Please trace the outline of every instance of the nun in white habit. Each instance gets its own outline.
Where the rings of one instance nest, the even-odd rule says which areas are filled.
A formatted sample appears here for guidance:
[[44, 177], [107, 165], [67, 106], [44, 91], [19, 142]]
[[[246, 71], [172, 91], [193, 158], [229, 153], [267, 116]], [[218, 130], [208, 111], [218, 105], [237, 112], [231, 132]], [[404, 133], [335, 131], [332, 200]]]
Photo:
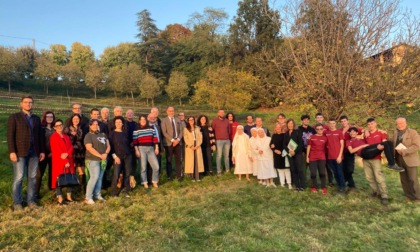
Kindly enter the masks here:
[[[250, 129], [251, 135], [250, 139], [249, 140], [249, 144], [251, 152], [252, 166], [252, 170], [253, 176], [257, 176], [258, 174], [258, 152], [257, 141], [258, 137], [257, 128], [254, 127]], [[261, 181], [260, 181], [261, 183], [263, 182]]]
[[278, 177], [274, 167], [273, 153], [270, 147], [271, 138], [266, 136], [264, 131], [261, 127], [258, 131], [257, 145], [258, 149], [258, 179], [263, 180], [263, 186], [265, 181], [266, 187], [276, 187], [273, 181], [273, 178]]
[[244, 128], [242, 125], [238, 125], [237, 127], [235, 136], [233, 140], [232, 147], [232, 160], [235, 165], [235, 169], [234, 174], [238, 174], [239, 181], [241, 178], [242, 174], [246, 174], [246, 178], [249, 182], [249, 174], [252, 174], [251, 152], [249, 144], [249, 138], [247, 134], [244, 134]]

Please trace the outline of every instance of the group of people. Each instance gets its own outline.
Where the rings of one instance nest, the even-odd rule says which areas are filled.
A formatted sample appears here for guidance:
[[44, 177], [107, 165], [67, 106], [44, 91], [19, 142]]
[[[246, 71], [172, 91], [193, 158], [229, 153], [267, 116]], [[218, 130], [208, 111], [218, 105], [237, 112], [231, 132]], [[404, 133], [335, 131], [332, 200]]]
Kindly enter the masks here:
[[298, 127], [293, 119], [286, 119], [285, 114], [279, 114], [272, 136], [260, 117], [247, 116], [245, 125], [240, 125], [236, 120], [234, 114], [219, 110], [216, 117], [211, 121], [204, 115], [186, 117], [182, 111], [176, 116], [173, 106], [166, 109], [167, 117], [160, 119], [158, 108], [154, 107], [148, 115], [140, 115], [136, 122], [133, 110], [128, 109], [124, 118], [121, 106], [114, 107], [114, 119], [110, 119], [109, 108], [91, 109], [89, 118], [83, 115], [81, 104], [73, 103], [71, 116], [66, 120], [57, 119], [52, 111], [43, 112], [42, 119], [32, 113], [33, 100], [32, 96], [23, 96], [20, 103], [21, 111], [10, 116], [7, 125], [7, 141], [14, 172], [12, 189], [14, 210], [18, 211], [23, 209], [22, 185], [24, 174], [28, 173], [27, 202], [29, 208], [37, 208], [36, 198], [40, 198], [43, 178], [48, 166], [48, 187], [56, 191], [57, 201], [60, 205], [73, 203], [72, 192], [74, 188], [68, 187], [64, 198], [61, 186], [57, 186], [57, 178], [64, 173], [78, 174], [80, 190], [85, 196], [84, 204], [93, 204], [97, 201], [105, 201], [101, 194], [101, 189], [110, 187], [111, 196], [117, 197], [121, 194], [125, 197], [130, 197], [130, 191], [137, 184], [136, 171], [140, 171], [140, 182], [143, 187], [159, 187], [162, 154], [165, 153], [166, 175], [169, 181], [176, 179], [182, 181], [186, 176], [197, 182], [205, 175], [213, 175], [212, 156], [216, 152], [216, 175], [221, 176], [223, 169], [228, 173], [234, 164], [234, 172], [241, 181], [243, 174], [248, 181], [252, 175], [257, 177], [259, 183], [268, 187], [276, 187], [274, 179], [278, 177], [281, 185], [299, 192], [306, 189], [306, 171], [309, 166], [311, 182], [310, 192], [318, 192], [317, 176], [321, 183], [319, 188], [323, 194], [327, 194], [327, 185], [337, 184], [337, 193], [345, 193], [346, 183], [349, 191], [355, 188], [353, 177], [355, 154], [363, 158], [364, 170], [374, 197], [380, 197], [382, 204], [388, 204], [388, 194], [382, 170], [380, 153], [384, 152], [388, 160], [388, 168], [400, 173], [402, 187], [409, 202], [420, 202], [417, 168], [420, 163], [418, 153], [420, 138], [415, 130], [408, 128], [404, 118], [397, 118], [397, 128], [392, 141], [388, 141], [386, 132], [378, 129], [373, 118], [367, 120], [368, 130], [350, 126], [346, 116], [339, 117], [342, 128], [337, 128], [336, 119], [330, 119], [327, 125], [323, 123], [323, 114], [317, 113], [315, 127], [309, 126], [310, 118], [307, 114], [301, 117], [302, 125]]

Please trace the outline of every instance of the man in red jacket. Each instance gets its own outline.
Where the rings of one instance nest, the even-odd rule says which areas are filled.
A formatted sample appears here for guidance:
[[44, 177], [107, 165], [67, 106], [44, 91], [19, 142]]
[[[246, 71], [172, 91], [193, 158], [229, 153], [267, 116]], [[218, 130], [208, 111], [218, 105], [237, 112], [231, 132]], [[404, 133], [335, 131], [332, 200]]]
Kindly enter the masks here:
[[22, 196], [22, 185], [25, 172], [28, 176], [27, 197], [27, 203], [30, 208], [37, 208], [34, 197], [36, 182], [36, 177], [39, 161], [41, 161], [45, 158], [44, 143], [44, 138], [42, 135], [42, 131], [41, 122], [39, 117], [31, 113], [33, 102], [33, 98], [30, 96], [23, 96], [20, 103], [21, 111], [10, 115], [7, 124], [7, 140], [10, 159], [12, 161], [14, 173], [13, 178], [12, 190], [14, 209], [15, 211], [19, 211], [23, 209], [22, 205], [23, 201]]

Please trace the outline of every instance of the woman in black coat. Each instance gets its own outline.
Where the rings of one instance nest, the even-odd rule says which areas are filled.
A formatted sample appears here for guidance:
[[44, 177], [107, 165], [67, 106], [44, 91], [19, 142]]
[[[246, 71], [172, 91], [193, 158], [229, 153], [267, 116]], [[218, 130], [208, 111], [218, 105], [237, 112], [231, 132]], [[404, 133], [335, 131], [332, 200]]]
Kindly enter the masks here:
[[296, 124], [293, 119], [288, 119], [286, 123], [287, 127], [287, 130], [284, 135], [284, 141], [283, 141], [285, 149], [288, 154], [287, 156], [290, 166], [293, 184], [295, 185], [297, 191], [304, 191], [305, 187], [305, 178], [302, 164], [303, 142], [302, 135], [299, 130], [296, 129]]
[[284, 187], [285, 183], [287, 183], [289, 187], [289, 189], [292, 189], [291, 183], [291, 179], [290, 166], [287, 161], [287, 165], [286, 163], [286, 157], [283, 156], [282, 153], [285, 147], [284, 143], [284, 139], [285, 135], [282, 128], [281, 124], [277, 123], [276, 124], [274, 132], [274, 133], [271, 138], [270, 146], [273, 151], [274, 164], [274, 168], [276, 169], [278, 173], [281, 186]]

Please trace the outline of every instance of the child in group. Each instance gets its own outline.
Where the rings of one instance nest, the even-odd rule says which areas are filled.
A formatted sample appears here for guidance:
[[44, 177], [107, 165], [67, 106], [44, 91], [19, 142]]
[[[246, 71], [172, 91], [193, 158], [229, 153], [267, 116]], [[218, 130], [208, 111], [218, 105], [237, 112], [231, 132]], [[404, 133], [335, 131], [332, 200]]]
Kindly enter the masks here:
[[318, 172], [321, 182], [322, 194], [327, 194], [326, 183], [326, 176], [325, 172], [326, 162], [326, 145], [328, 140], [326, 136], [323, 134], [324, 128], [320, 122], [315, 125], [316, 134], [309, 136], [306, 156], [306, 160], [309, 164], [311, 176], [312, 186], [311, 192], [316, 193], [318, 189], [317, 188], [317, 182], [316, 177]]

